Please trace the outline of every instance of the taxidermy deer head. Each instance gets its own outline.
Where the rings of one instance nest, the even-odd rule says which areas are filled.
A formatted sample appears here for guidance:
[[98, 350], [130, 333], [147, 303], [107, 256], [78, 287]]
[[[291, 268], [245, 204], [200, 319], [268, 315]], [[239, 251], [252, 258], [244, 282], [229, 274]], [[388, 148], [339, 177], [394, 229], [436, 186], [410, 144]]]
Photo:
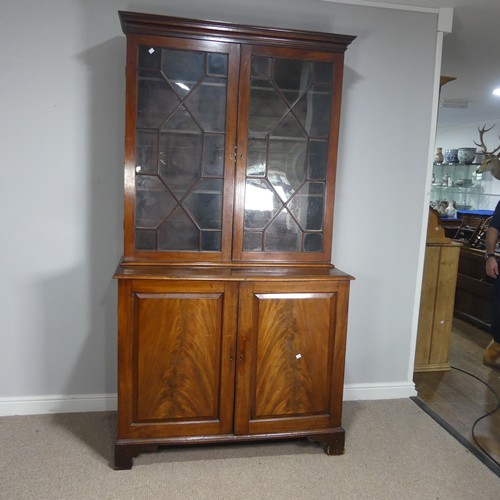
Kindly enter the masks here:
[[492, 129], [495, 125], [487, 129], [486, 130], [486, 125], [481, 128], [478, 128], [480, 137], [480, 143], [473, 142], [480, 147], [484, 155], [484, 159], [476, 171], [477, 173], [481, 173], [489, 171], [496, 179], [500, 180], [500, 153], [496, 154], [500, 149], [500, 144], [497, 148], [490, 152], [488, 152], [483, 137], [485, 133]]

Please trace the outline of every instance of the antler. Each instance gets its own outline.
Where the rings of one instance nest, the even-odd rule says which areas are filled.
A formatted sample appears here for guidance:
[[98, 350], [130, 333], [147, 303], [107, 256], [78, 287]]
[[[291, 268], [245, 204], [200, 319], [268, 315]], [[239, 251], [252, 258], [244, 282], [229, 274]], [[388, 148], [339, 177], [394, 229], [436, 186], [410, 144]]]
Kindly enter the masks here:
[[[494, 123], [490, 128], [486, 129], [486, 125], [485, 125], [481, 128], [478, 127], [478, 129], [480, 137], [480, 143], [474, 142], [477, 146], [481, 147], [485, 155], [493, 155], [499, 151], [500, 149], [500, 145], [494, 150], [492, 152], [488, 152], [487, 150], [487, 146], [485, 145], [483, 137], [485, 133], [491, 130], [495, 125]], [[499, 138], [500, 140], [500, 136], [499, 134]]]

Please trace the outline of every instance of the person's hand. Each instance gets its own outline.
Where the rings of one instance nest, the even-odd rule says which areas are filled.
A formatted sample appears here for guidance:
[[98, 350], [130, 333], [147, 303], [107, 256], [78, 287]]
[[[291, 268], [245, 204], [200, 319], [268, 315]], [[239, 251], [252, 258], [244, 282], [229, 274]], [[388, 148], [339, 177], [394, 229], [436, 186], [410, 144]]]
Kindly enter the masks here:
[[499, 274], [499, 270], [498, 263], [496, 258], [488, 258], [486, 262], [486, 275], [492, 278], [497, 278]]

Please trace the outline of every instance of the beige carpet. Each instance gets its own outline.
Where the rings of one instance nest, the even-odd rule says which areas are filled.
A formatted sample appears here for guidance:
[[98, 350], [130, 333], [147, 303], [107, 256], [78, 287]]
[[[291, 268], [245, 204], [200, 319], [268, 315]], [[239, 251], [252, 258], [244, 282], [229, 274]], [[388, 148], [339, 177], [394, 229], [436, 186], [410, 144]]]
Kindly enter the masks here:
[[138, 456], [131, 471], [116, 471], [111, 468], [116, 415], [112, 413], [94, 413], [9, 417], [0, 417], [0, 499], [319, 499], [475, 499], [500, 499], [500, 479], [462, 446], [409, 399], [388, 401], [348, 402], [344, 404], [344, 427], [346, 431], [346, 453], [342, 456], [326, 456], [318, 445], [304, 440], [243, 445], [205, 446], [177, 448]]

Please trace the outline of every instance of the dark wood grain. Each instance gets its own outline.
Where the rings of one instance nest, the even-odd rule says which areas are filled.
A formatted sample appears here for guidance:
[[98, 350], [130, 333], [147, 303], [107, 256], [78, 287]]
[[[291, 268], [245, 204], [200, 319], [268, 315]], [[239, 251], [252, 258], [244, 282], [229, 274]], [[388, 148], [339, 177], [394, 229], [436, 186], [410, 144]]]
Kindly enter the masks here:
[[342, 286], [347, 282], [301, 283], [300, 282], [244, 283], [240, 288], [239, 333], [238, 342], [237, 395], [235, 411], [235, 432], [239, 434], [294, 430], [334, 428], [340, 425], [344, 368], [346, 324], [341, 318], [345, 316], [347, 304], [345, 296], [349, 289]]
[[201, 38], [216, 41], [225, 41], [241, 43], [266, 44], [302, 47], [321, 51], [345, 52], [346, 47], [357, 37], [349, 35], [342, 35], [310, 31], [265, 27], [260, 27], [221, 22], [215, 22], [131, 12], [120, 11], [119, 15], [123, 32], [127, 34], [134, 33], [154, 34], [161, 36], [178, 36], [186, 38]]
[[322, 294], [301, 294], [288, 293], [284, 294], [257, 294], [259, 314], [256, 338], [257, 348], [253, 411], [252, 418], [268, 418], [272, 416], [288, 416], [327, 413], [329, 399], [328, 388], [328, 368], [332, 350], [331, 333], [332, 315], [334, 311], [334, 295], [330, 293]]
[[238, 292], [236, 283], [188, 282], [178, 281], [172, 282], [129, 280], [121, 280], [120, 285], [120, 307], [124, 311], [120, 315], [119, 330], [119, 439], [200, 434], [223, 434], [231, 431], [234, 394], [234, 382], [235, 362], [234, 357]]
[[194, 293], [184, 294], [169, 293], [157, 294], [145, 294], [139, 293], [134, 295], [134, 347], [136, 355], [135, 361], [136, 397], [135, 421], [167, 420], [196, 418], [201, 419], [217, 419], [219, 406], [220, 348], [222, 337], [222, 295]]

